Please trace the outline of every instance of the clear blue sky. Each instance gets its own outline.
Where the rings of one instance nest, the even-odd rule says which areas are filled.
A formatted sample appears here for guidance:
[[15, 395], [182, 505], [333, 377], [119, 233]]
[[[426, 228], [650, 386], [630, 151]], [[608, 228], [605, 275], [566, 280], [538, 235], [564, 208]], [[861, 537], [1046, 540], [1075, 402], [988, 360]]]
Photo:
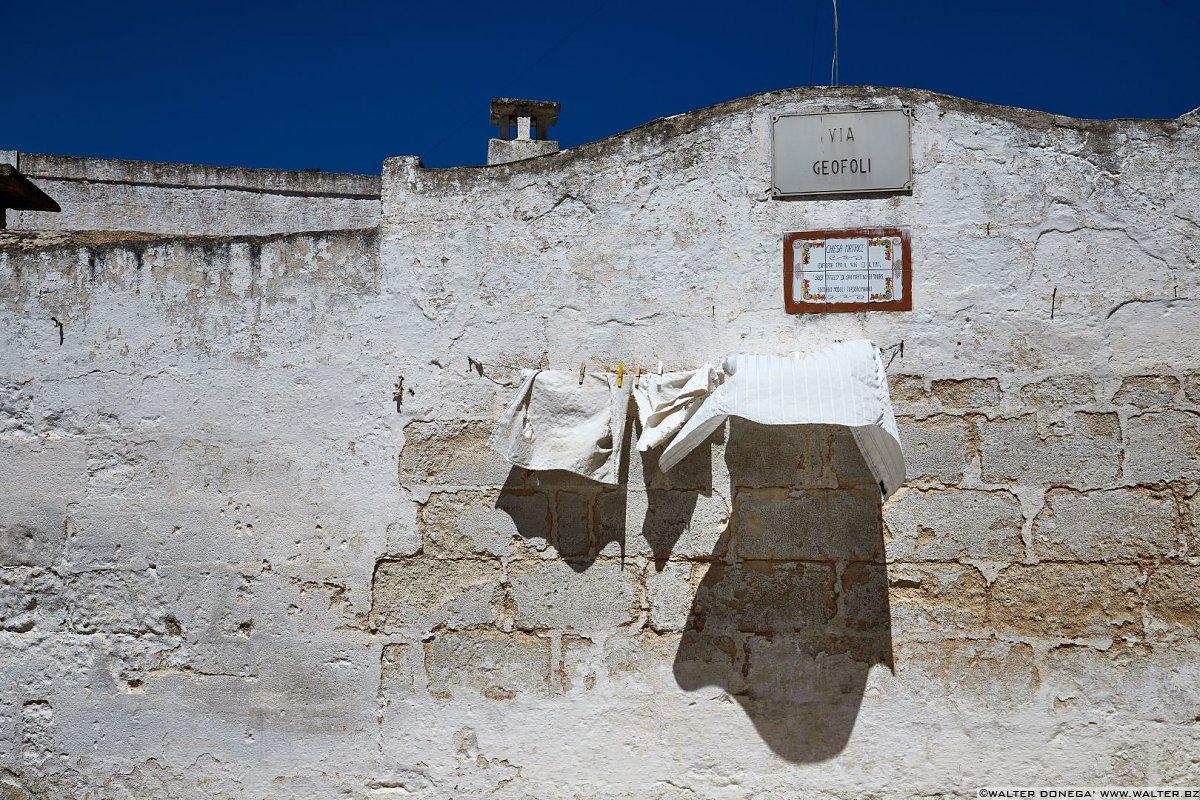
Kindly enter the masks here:
[[[0, 149], [145, 160], [375, 173], [388, 155], [419, 155], [428, 166], [478, 164], [485, 159], [490, 97], [509, 96], [560, 101], [564, 106], [553, 134], [567, 148], [660, 118], [762, 91], [829, 83], [832, 42], [832, 0], [663, 1], [377, 2], [244, 1], [33, 2], [14, 0], [3, 8], [5, 89], [0, 108]], [[924, 88], [979, 100], [1092, 118], [1174, 117], [1200, 105], [1200, 3], [1195, 0], [890, 0], [839, 0], [841, 83]]]

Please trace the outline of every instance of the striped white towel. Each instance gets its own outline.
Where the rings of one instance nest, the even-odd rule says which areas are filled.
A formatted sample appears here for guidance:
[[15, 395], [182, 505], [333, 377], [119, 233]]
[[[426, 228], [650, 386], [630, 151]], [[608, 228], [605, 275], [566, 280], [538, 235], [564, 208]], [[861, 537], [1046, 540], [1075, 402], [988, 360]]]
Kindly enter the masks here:
[[664, 450], [658, 462], [663, 470], [668, 470], [709, 437], [730, 415], [772, 425], [831, 424], [849, 427], [885, 498], [894, 493], [905, 480], [905, 465], [881, 356], [871, 341], [859, 340], [838, 343], [805, 357], [737, 355], [724, 359], [725, 382], [709, 395]]

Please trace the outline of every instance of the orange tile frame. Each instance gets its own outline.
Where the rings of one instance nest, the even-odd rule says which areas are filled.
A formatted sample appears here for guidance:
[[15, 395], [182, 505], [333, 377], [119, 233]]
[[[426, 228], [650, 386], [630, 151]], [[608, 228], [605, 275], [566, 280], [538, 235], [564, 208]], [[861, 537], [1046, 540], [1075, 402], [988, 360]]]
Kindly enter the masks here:
[[[858, 229], [842, 229], [793, 232], [785, 234], [783, 242], [784, 256], [784, 288], [785, 310], [789, 314], [879, 311], [912, 311], [912, 265], [910, 236], [907, 229], [893, 228], [862, 228]], [[793, 294], [794, 251], [793, 243], [798, 240], [898, 237], [902, 242], [901, 277], [902, 293], [900, 299], [887, 301], [844, 303], [812, 303], [799, 301]]]

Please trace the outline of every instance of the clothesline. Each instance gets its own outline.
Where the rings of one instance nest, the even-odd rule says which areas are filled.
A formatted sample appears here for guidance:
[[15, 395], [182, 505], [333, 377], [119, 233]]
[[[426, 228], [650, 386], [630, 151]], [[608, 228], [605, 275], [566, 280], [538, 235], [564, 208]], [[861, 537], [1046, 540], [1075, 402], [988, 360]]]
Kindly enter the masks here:
[[642, 431], [637, 444], [639, 451], [663, 447], [658, 466], [667, 471], [703, 442], [732, 415], [767, 425], [833, 424], [848, 427], [886, 498], [905, 481], [904, 460], [889, 393], [882, 351], [867, 340], [837, 343], [809, 355], [780, 356], [741, 354], [725, 358], [719, 370], [708, 364], [694, 370], [664, 372], [658, 381], [624, 380], [623, 362], [614, 373], [539, 369], [525, 371], [516, 395], [498, 422], [490, 445], [513, 464], [532, 470], [567, 470], [604, 483], [617, 484], [624, 455], [621, 445], [630, 398], [635, 399]]
[[[631, 362], [633, 370], [626, 369], [625, 362], [619, 362], [614, 366], [594, 361], [590, 362], [586, 360], [580, 363], [580, 373], [586, 373], [588, 363], [592, 364], [598, 372], [624, 375], [632, 373], [635, 379], [643, 374], [655, 374], [661, 377], [664, 373], [664, 361], [658, 360], [656, 369], [643, 369], [640, 361]], [[481, 375], [483, 367], [494, 367], [513, 370], [523, 370], [531, 368], [528, 363], [518, 364], [495, 361], [485, 361], [468, 355], [468, 371], [476, 371]], [[877, 345], [881, 352], [891, 354], [884, 368], [888, 369], [897, 356], [903, 359], [905, 342], [902, 340], [894, 344], [882, 347]], [[535, 367], [539, 369], [551, 369], [548, 365]], [[800, 352], [794, 351], [792, 357], [800, 357]], [[543, 362], [547, 354], [543, 353]]]

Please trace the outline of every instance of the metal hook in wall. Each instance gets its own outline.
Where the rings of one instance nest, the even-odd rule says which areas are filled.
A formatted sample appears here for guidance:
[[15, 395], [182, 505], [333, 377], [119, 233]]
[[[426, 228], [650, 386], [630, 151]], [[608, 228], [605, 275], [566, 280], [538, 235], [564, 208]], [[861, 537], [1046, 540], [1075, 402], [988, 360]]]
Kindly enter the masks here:
[[902, 360], [904, 356], [904, 340], [902, 340], [898, 343], [885, 348], [880, 348], [884, 351], [892, 353], [885, 367], [885, 370], [891, 366], [892, 361], [899, 355]]

